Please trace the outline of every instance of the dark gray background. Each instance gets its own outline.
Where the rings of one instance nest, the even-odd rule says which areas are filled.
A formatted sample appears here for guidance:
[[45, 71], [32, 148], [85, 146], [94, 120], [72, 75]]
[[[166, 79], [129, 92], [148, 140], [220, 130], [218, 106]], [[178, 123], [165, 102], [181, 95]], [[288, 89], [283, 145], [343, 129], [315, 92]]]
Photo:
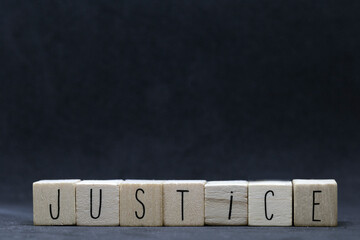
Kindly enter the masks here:
[[[0, 203], [18, 202], [27, 207], [24, 213], [31, 214], [31, 182], [41, 179], [75, 178], [88, 179], [138, 178], [159, 179], [262, 179], [335, 178], [339, 185], [339, 209], [343, 228], [354, 225], [355, 220], [343, 213], [340, 206], [346, 206], [350, 214], [352, 205], [358, 210], [359, 192], [354, 190], [359, 188], [360, 79], [360, 5], [359, 1], [265, 0], [213, 1], [0, 1]], [[31, 223], [31, 215], [25, 215], [26, 223]], [[13, 213], [20, 209], [13, 206]], [[16, 221], [15, 227], [22, 224]]]

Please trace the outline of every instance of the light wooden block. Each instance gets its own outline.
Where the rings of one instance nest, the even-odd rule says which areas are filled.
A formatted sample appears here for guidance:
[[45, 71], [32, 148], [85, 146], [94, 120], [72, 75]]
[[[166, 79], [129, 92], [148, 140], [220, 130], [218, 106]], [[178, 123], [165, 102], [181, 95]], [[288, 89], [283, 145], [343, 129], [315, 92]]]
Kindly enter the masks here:
[[115, 226], [119, 225], [119, 196], [121, 180], [89, 180], [85, 181], [82, 181], [76, 184], [76, 205], [77, 225], [88, 226]]
[[208, 181], [205, 186], [205, 225], [247, 225], [248, 221], [248, 202], [247, 204], [248, 196], [248, 181]]
[[206, 181], [202, 180], [172, 180], [170, 181], [165, 181], [163, 189], [164, 215], [164, 226], [204, 226], [204, 189]]
[[248, 189], [248, 201], [249, 207], [248, 211], [249, 219], [249, 226], [292, 226], [292, 181], [255, 181], [253, 182], [249, 182]]
[[41, 180], [33, 183], [33, 217], [34, 225], [76, 225], [75, 199], [75, 189], [76, 183], [81, 180]]
[[163, 226], [163, 181], [145, 180], [127, 180], [120, 186], [120, 226]]
[[335, 180], [304, 180], [297, 179], [293, 180], [294, 202], [294, 226], [337, 226], [338, 210], [337, 184]]

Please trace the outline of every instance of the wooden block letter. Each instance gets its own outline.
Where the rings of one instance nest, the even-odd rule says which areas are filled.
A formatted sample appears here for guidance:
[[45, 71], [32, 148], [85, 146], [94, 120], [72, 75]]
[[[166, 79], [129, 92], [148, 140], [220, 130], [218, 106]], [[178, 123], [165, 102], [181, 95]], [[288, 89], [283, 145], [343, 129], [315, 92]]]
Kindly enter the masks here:
[[292, 226], [292, 181], [258, 181], [256, 182], [249, 182], [248, 188], [249, 202], [249, 226]]
[[338, 211], [337, 208], [337, 184], [335, 180], [293, 180], [294, 202], [294, 226], [337, 226]]
[[170, 181], [165, 181], [163, 190], [164, 212], [164, 226], [204, 226], [204, 188], [206, 181], [202, 180], [172, 180]]
[[163, 181], [141, 180], [127, 180], [120, 186], [120, 226], [163, 226]]
[[205, 186], [205, 225], [247, 225], [248, 221], [248, 206], [247, 202], [248, 198], [248, 181], [208, 181]]
[[115, 226], [119, 225], [119, 196], [121, 180], [88, 180], [77, 183], [76, 188], [76, 205], [77, 225], [90, 226]]
[[34, 225], [76, 225], [75, 199], [75, 189], [76, 183], [81, 180], [41, 180], [33, 183], [33, 217]]

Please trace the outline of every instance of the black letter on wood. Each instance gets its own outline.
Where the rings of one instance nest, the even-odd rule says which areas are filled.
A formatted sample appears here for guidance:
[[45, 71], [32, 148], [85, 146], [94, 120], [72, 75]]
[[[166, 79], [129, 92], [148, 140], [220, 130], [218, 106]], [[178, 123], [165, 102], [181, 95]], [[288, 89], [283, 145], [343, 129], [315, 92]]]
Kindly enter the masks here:
[[231, 191], [230, 204], [229, 209], [229, 213], [228, 218], [230, 221], [231, 217], [232, 206], [233, 200], [233, 194], [232, 196], [233, 192], [234, 191]]
[[320, 193], [323, 191], [313, 191], [313, 199], [312, 214], [312, 221], [318, 222], [322, 221], [318, 219], [315, 219], [315, 205], [320, 205], [320, 203], [316, 203], [315, 200], [315, 193]]
[[98, 215], [95, 217], [94, 218], [92, 211], [93, 213], [92, 208], [93, 210], [92, 197], [92, 189], [90, 189], [90, 214], [91, 218], [96, 219], [98, 219], [99, 218], [101, 213], [102, 197], [102, 189], [99, 190], [100, 193], [99, 198], [99, 208]]
[[143, 210], [143, 214], [139, 217], [137, 211], [135, 211], [135, 214], [138, 219], [142, 219], [145, 215], [145, 207], [143, 203], [138, 199], [138, 192], [141, 191], [144, 195], [144, 190], [140, 188], [136, 190], [135, 197], [138, 202], [142, 205]]
[[177, 192], [181, 192], [181, 207], [182, 221], [184, 220], [184, 192], [189, 192], [189, 190], [177, 190]]
[[51, 218], [54, 220], [58, 219], [59, 218], [60, 210], [60, 189], [58, 189], [58, 198], [57, 196], [58, 200], [58, 212], [56, 217], [53, 216], [52, 211], [52, 204], [49, 204], [49, 209]]
[[272, 220], [273, 216], [273, 214], [271, 214], [270, 218], [268, 217], [267, 212], [267, 195], [268, 193], [272, 193], [272, 196], [274, 196], [274, 192], [271, 190], [270, 190], [266, 192], [265, 195], [264, 199], [265, 209], [265, 216], [267, 220]]

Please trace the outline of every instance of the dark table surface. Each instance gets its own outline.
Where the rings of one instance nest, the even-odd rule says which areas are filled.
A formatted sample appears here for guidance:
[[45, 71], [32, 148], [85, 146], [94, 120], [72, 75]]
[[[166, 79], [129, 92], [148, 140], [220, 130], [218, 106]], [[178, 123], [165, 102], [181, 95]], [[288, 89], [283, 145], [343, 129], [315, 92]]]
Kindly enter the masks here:
[[9, 204], [0, 204], [0, 239], [96, 239], [140, 239], [144, 238], [149, 239], [229, 239], [311, 239], [360, 239], [360, 219], [359, 214], [360, 210], [359, 206], [352, 204], [343, 204], [339, 206], [339, 226], [330, 228], [326, 227], [313, 227], [309, 228], [299, 227], [246, 227], [248, 226], [228, 227], [223, 226], [217, 227], [206, 226], [204, 227], [88, 227], [66, 226], [33, 226], [32, 219], [32, 207], [29, 203]]

